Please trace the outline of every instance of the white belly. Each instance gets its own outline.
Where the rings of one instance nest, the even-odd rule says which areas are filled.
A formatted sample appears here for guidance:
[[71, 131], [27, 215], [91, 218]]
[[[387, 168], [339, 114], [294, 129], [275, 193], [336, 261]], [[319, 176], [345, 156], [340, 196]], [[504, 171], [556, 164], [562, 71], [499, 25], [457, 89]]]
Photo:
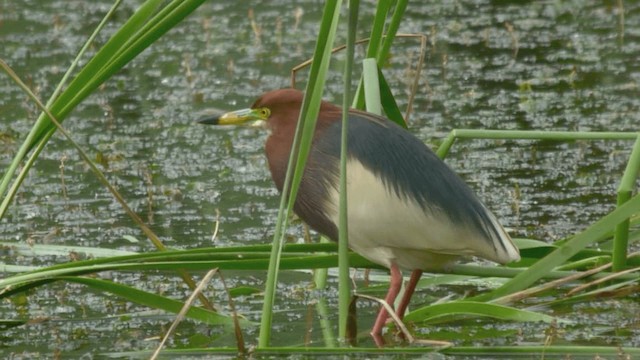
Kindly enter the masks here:
[[[418, 269], [426, 270], [440, 268], [450, 263], [460, 256], [471, 256], [475, 255], [490, 259], [494, 257], [490, 244], [475, 234], [465, 224], [454, 224], [437, 209], [424, 210], [413, 200], [399, 197], [393, 190], [387, 187], [358, 161], [349, 160], [347, 171], [348, 175], [347, 182], [348, 232], [350, 248], [371, 261], [387, 267], [395, 262], [400, 268], [409, 270]], [[326, 209], [332, 221], [338, 225], [338, 212], [339, 194], [337, 190], [332, 189]]]

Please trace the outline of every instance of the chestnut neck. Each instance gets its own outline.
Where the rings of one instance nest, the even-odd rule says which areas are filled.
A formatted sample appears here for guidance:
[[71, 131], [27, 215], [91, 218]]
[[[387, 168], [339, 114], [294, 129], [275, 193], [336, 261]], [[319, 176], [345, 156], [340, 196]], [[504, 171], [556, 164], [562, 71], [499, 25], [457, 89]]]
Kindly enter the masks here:
[[[266, 140], [265, 150], [272, 178], [279, 191], [283, 189], [287, 166], [303, 99], [303, 93], [296, 90], [288, 89], [284, 90], [276, 90], [277, 94], [267, 93], [257, 101], [254, 107], [268, 107], [271, 112], [267, 125], [271, 135]], [[341, 120], [342, 109], [330, 103], [322, 101], [313, 137], [313, 141], [322, 136], [324, 130], [337, 121]]]

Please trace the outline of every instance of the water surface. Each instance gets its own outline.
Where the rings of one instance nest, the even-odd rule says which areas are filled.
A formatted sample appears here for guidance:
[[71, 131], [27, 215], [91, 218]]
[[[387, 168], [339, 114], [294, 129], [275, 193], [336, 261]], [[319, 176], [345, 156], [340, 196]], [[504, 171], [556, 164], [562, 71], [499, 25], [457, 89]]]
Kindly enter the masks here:
[[[228, 2], [208, 2], [93, 94], [66, 119], [64, 125], [90, 154], [100, 154], [107, 177], [171, 248], [209, 247], [217, 210], [220, 214], [220, 231], [214, 246], [232, 246], [267, 243], [271, 240], [279, 197], [270, 180], [263, 152], [264, 132], [253, 128], [203, 128], [193, 122], [204, 110], [246, 108], [261, 92], [289, 85], [289, 69], [311, 56], [323, 8], [318, 1]], [[625, 1], [624, 24], [614, 1], [557, 2], [463, 1], [442, 4], [436, 1], [410, 3], [400, 32], [428, 34], [428, 48], [410, 126], [412, 132], [434, 147], [454, 128], [538, 130], [635, 131], [640, 122], [639, 101], [640, 5]], [[469, 140], [457, 142], [446, 161], [469, 183], [515, 237], [528, 237], [550, 242], [574, 234], [614, 208], [616, 190], [633, 144], [620, 141], [554, 142]], [[54, 136], [26, 179], [8, 215], [0, 221], [1, 242], [18, 243], [91, 246], [141, 252], [154, 250], [62, 136]], [[2, 352], [53, 355], [59, 352], [73, 356], [110, 350], [127, 351], [153, 348], [173, 317], [91, 291], [80, 285], [56, 283], [36, 290], [27, 297], [1, 304], [3, 318], [31, 317], [45, 321], [2, 332]], [[108, 1], [1, 2], [0, 7], [0, 54], [43, 99], [50, 94], [87, 36], [112, 4]], [[638, 296], [577, 305], [561, 314], [577, 321], [555, 336], [556, 344], [640, 346]], [[321, 341], [314, 304], [325, 298], [331, 314], [336, 314], [336, 283], [325, 291], [309, 291], [309, 275], [285, 271], [274, 323], [276, 345], [303, 344], [307, 318], [315, 319], [311, 339]], [[481, 321], [476, 328], [454, 323], [419, 330], [426, 337], [458, 336], [462, 344], [544, 343], [548, 324], [503, 324]], [[6, 76], [0, 83], [0, 165], [5, 168], [37, 116], [36, 108]], [[390, 64], [384, 71], [402, 107], [406, 105], [411, 64], [416, 64], [418, 44], [401, 39], [394, 48]], [[109, 278], [146, 290], [183, 298], [189, 291], [172, 273], [112, 273]], [[232, 338], [206, 326], [185, 321], [171, 346], [233, 346]], [[461, 296], [477, 287], [468, 284], [424, 289], [414, 299], [415, 307], [448, 295]], [[67, 256], [31, 257], [4, 250], [2, 263], [37, 266], [69, 261]], [[231, 286], [263, 287], [264, 273], [235, 272], [225, 275]], [[341, 99], [340, 60], [333, 64], [325, 95], [328, 100]], [[98, 40], [101, 44], [127, 18], [135, 6], [126, 1]], [[259, 319], [261, 297], [251, 296], [237, 300], [241, 311], [251, 320]], [[370, 327], [377, 307], [361, 301], [359, 310], [361, 330]], [[207, 295], [226, 305], [220, 282], [215, 282]], [[373, 16], [373, 5], [363, 4], [361, 22], [368, 28]], [[291, 242], [303, 241], [301, 227], [290, 228]], [[247, 341], [254, 342], [258, 329], [247, 329]], [[252, 30], [249, 8], [260, 32]], [[363, 332], [362, 345], [372, 345]], [[481, 329], [491, 328], [484, 340]], [[126, 235], [141, 239], [132, 243]]]

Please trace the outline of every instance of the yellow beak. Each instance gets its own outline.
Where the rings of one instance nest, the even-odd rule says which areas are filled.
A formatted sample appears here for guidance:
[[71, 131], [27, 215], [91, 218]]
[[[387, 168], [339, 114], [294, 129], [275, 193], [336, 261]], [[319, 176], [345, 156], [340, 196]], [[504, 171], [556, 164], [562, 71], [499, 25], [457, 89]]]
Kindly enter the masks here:
[[254, 121], [266, 121], [270, 113], [261, 107], [260, 109], [244, 109], [228, 112], [221, 115], [216, 115], [206, 116], [198, 120], [199, 123], [217, 125], [239, 125]]

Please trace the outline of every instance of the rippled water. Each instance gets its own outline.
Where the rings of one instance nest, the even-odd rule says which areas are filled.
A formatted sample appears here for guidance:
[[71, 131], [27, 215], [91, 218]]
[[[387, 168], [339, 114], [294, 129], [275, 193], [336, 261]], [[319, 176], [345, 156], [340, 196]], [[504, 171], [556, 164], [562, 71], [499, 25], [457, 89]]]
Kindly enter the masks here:
[[[209, 245], [217, 209], [222, 223], [216, 245], [223, 246], [270, 242], [279, 197], [270, 181], [262, 148], [265, 134], [253, 128], [204, 128], [192, 123], [206, 108], [231, 109], [249, 106], [261, 92], [289, 85], [289, 69], [311, 56], [322, 10], [318, 1], [253, 3], [210, 1], [93, 94], [65, 120], [64, 125], [88, 152], [101, 155], [109, 179], [169, 246], [183, 249]], [[635, 131], [640, 121], [640, 61], [640, 5], [625, 1], [623, 33], [615, 1], [551, 1], [522, 3], [509, 1], [411, 2], [400, 32], [428, 34], [427, 55], [410, 126], [412, 132], [434, 147], [454, 128], [544, 130]], [[614, 208], [616, 190], [631, 149], [630, 141], [554, 142], [467, 140], [457, 142], [446, 161], [476, 190], [514, 236], [552, 241], [574, 234]], [[135, 251], [153, 250], [138, 230], [61, 135], [54, 137], [32, 169], [7, 216], [0, 221], [2, 242], [92, 246]], [[118, 316], [147, 309], [89, 291], [79, 285], [55, 284], [37, 290], [23, 303], [3, 303], [2, 317], [31, 316], [48, 320], [2, 333], [3, 351], [81, 354], [114, 349], [133, 350], [154, 347], [156, 337], [172, 317], [155, 314], [123, 321]], [[0, 6], [0, 55], [44, 99], [51, 93], [81, 45], [111, 5], [109, 1], [91, 2], [63, 1], [1, 1]], [[629, 327], [639, 325], [637, 299], [580, 305], [579, 324], [591, 324], [594, 334], [580, 331], [581, 325], [567, 330], [567, 342], [639, 346], [637, 329], [621, 335], [611, 323], [630, 317]], [[6, 167], [37, 115], [35, 108], [6, 76], [0, 82], [0, 166]], [[307, 274], [286, 274], [274, 326], [282, 334], [302, 333], [308, 306], [314, 304], [319, 294], [307, 291]], [[417, 60], [417, 44], [410, 40], [398, 40], [390, 66], [383, 70], [403, 106], [407, 103], [408, 66]], [[188, 289], [168, 274], [116, 274], [112, 278], [147, 290], [183, 296]], [[544, 325], [506, 326], [506, 339], [537, 343], [544, 341]], [[214, 329], [186, 322], [174, 345], [195, 343]], [[42, 265], [65, 261], [67, 257], [31, 258], [4, 251], [1, 260], [7, 264]], [[98, 40], [101, 44], [124, 21], [135, 6], [126, 2]], [[413, 303], [422, 304], [450, 293], [463, 294], [466, 288], [442, 287], [424, 292]], [[227, 276], [233, 283], [261, 287], [264, 274], [231, 273]], [[327, 85], [326, 99], [340, 99], [340, 65], [336, 63]], [[239, 305], [249, 318], [258, 319], [261, 298], [245, 298]], [[372, 323], [375, 306], [362, 303], [362, 329]], [[364, 4], [361, 19], [363, 30], [370, 25], [374, 6]], [[204, 345], [233, 345], [226, 335], [211, 342]], [[335, 287], [325, 292], [330, 307], [335, 306]], [[287, 344], [304, 342], [289, 335], [275, 341]], [[252, 30], [248, 9], [252, 8], [259, 35]], [[293, 241], [302, 237], [297, 226], [290, 230]], [[125, 234], [142, 240], [131, 244]], [[257, 335], [249, 329], [249, 342]], [[225, 299], [219, 292], [212, 298]]]

